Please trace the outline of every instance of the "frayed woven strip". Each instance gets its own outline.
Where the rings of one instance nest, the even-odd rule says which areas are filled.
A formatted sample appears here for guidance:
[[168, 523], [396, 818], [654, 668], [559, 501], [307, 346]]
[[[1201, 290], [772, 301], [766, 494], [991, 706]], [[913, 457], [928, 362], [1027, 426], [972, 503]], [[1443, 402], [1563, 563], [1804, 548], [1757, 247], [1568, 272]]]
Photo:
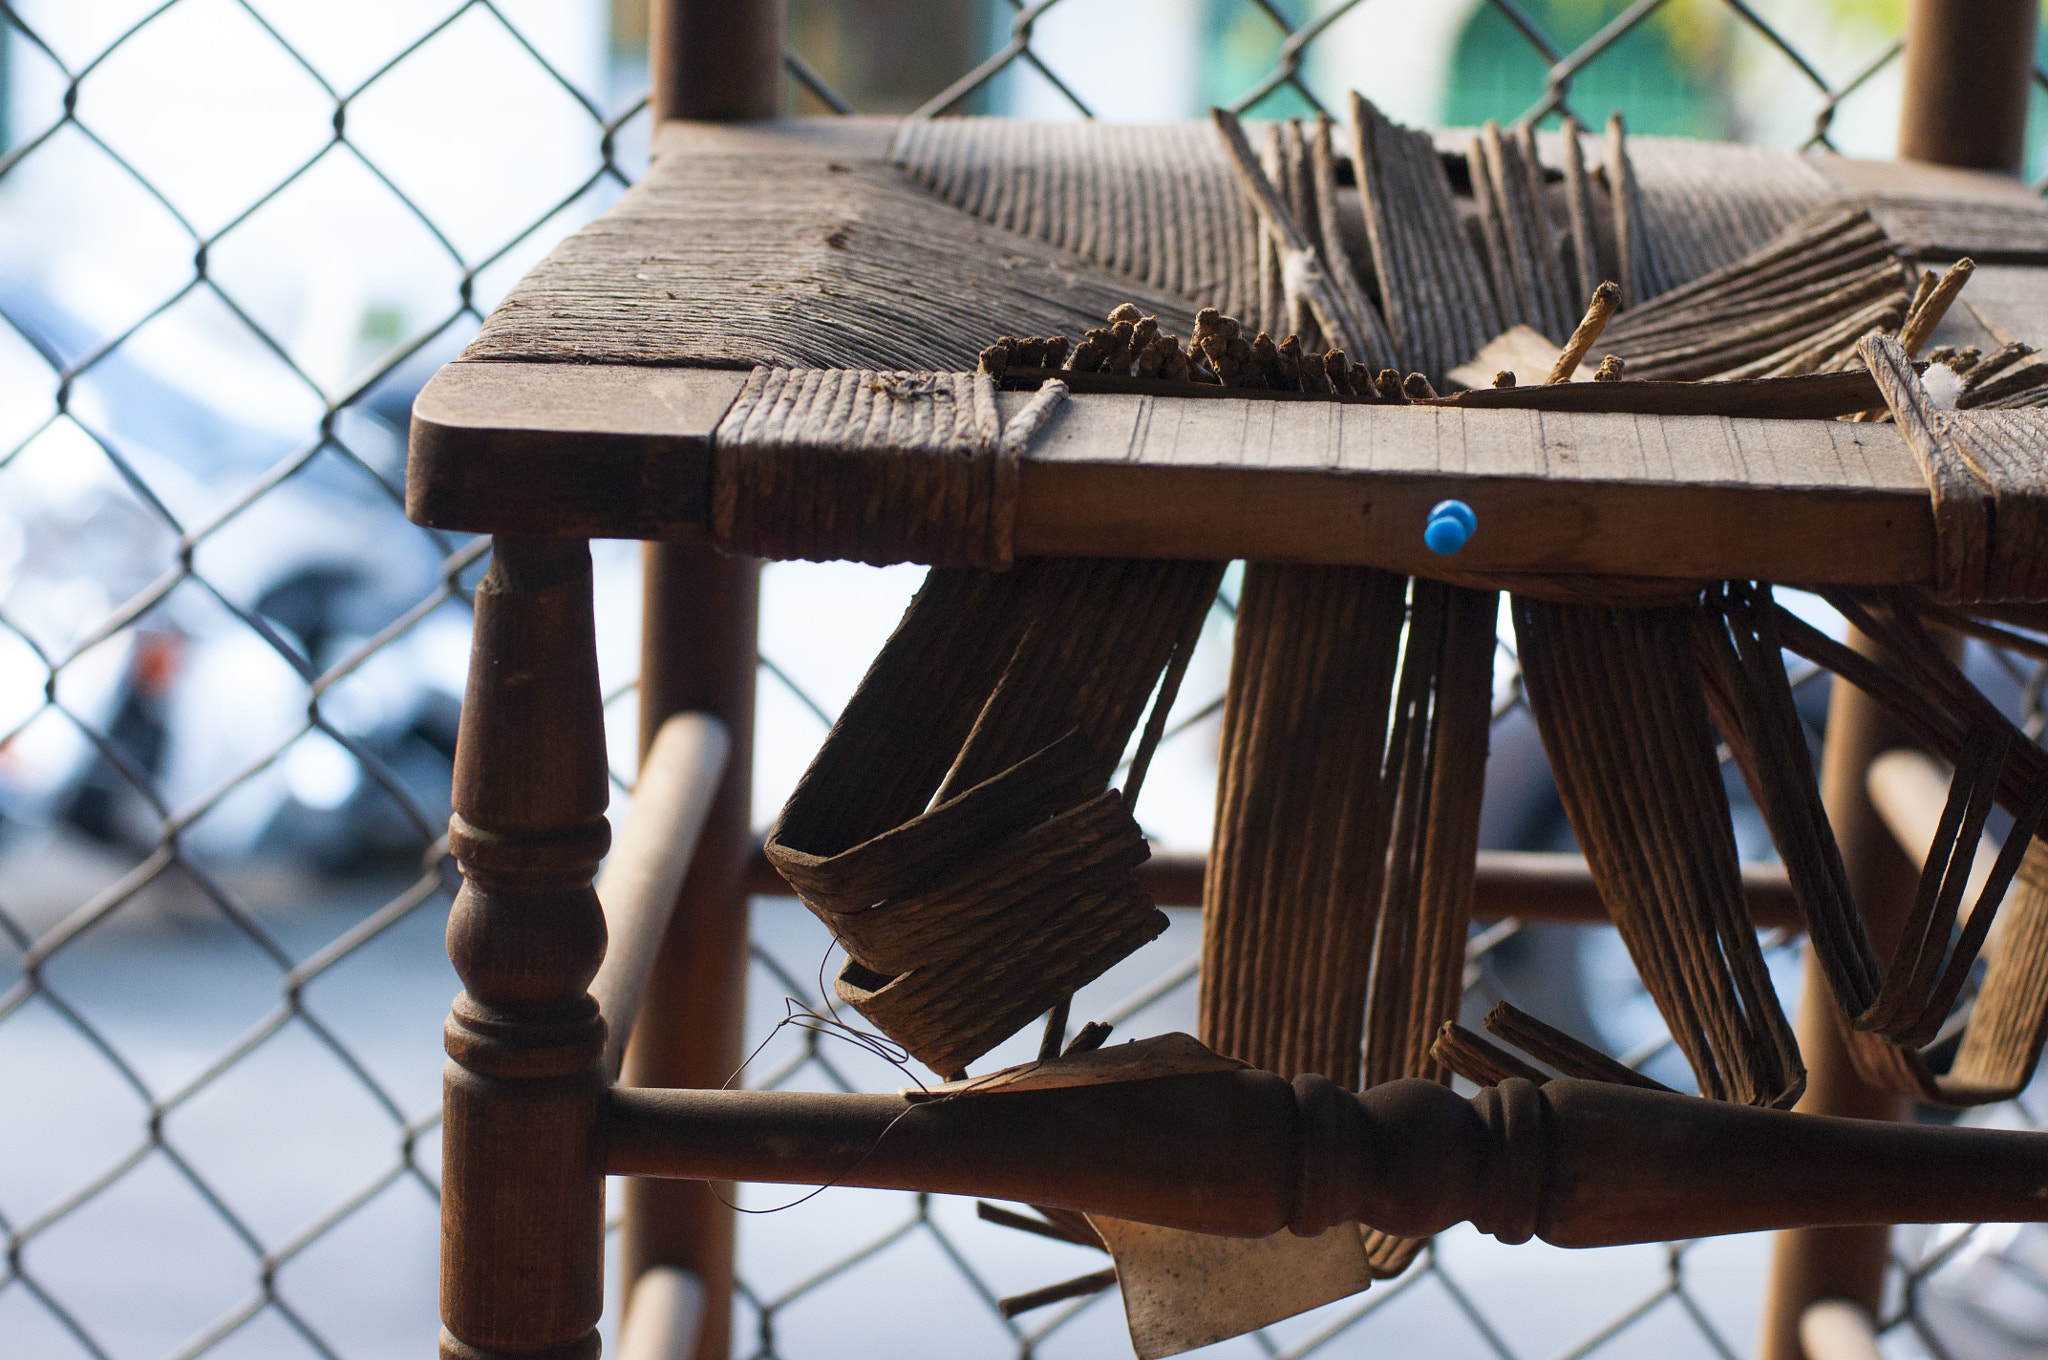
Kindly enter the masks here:
[[1015, 500], [1017, 454], [1004, 448], [993, 380], [981, 374], [776, 369], [756, 368], [715, 433], [712, 499], [714, 539], [730, 551], [779, 559], [852, 560], [877, 565], [913, 560], [943, 566], [1006, 566]]
[[[1216, 832], [1207, 877], [1200, 1004], [1201, 1038], [1215, 1049], [1286, 1076], [1316, 1072], [1351, 1090], [1402, 1077], [1448, 1078], [1429, 1045], [1461, 1001], [1487, 738], [1498, 596], [1368, 568], [1252, 563], [1246, 569], [1224, 718]], [[1376, 1279], [1398, 1275], [1423, 1243], [1365, 1229], [1368, 1262]]]
[[1789, 1106], [1804, 1087], [1804, 1066], [1765, 967], [1741, 889], [1739, 865], [1699, 666], [1693, 657], [1692, 611], [1551, 604], [1518, 596], [1512, 607], [1528, 696], [1567, 812], [1605, 900], [1639, 973], [1694, 1070], [1702, 1095], [1743, 1103]]
[[[1787, 868], [1817, 956], [1836, 996], [1838, 1025], [1857, 1071], [1874, 1086], [1935, 1103], [1961, 1107], [2008, 1099], [2029, 1081], [2048, 1033], [2048, 849], [2034, 836], [2048, 805], [2048, 771], [2040, 751], [1998, 713], [1933, 640], [1903, 593], [1868, 602], [1834, 591], [1829, 600], [1881, 649], [1881, 662], [1836, 643], [1771, 602], [1767, 588], [1730, 585], [1702, 617], [1696, 641], [1713, 682], [1718, 722], [1762, 809]], [[1848, 891], [1846, 875], [1825, 817], [1779, 655], [1780, 642], [1863, 689], [1923, 745], [1955, 766], [1956, 777], [1889, 967], [1882, 967]], [[1963, 917], [1961, 900], [1990, 804], [1996, 800], [2015, 815], [1975, 907]], [[1973, 1006], [1957, 1014], [1956, 1005], [1981, 949], [1987, 965]]]
[[1406, 578], [1373, 568], [1252, 563], [1246, 568], [1223, 718], [1216, 829], [1206, 877], [1199, 1038], [1219, 1051], [1288, 1077], [1318, 1072], [1350, 1090], [1359, 1087], [1362, 1031], [1388, 847], [1380, 773], [1405, 613]]
[[[1498, 1002], [1483, 1020], [1488, 1031], [1526, 1054], [1543, 1062], [1563, 1077], [1605, 1082], [1667, 1092], [1673, 1089], [1631, 1068], [1606, 1053], [1504, 1002]], [[1551, 1073], [1453, 1021], [1446, 1021], [1432, 1047], [1432, 1054], [1456, 1073], [1479, 1085], [1495, 1085], [1514, 1076], [1542, 1085], [1553, 1078]]]
[[1901, 344], [1879, 334], [1864, 337], [1857, 345], [1928, 482], [1935, 518], [1937, 586], [1942, 595], [1958, 601], [2048, 599], [2048, 413], [2033, 411], [1956, 412], [1934, 408]]
[[1167, 709], [1221, 578], [1222, 563], [1028, 558], [1009, 571], [934, 570], [843, 712], [767, 837], [766, 855], [849, 954], [835, 992], [934, 1071], [949, 1077], [1161, 932], [1166, 920], [1131, 874], [1149, 853], [1129, 806], [1161, 724], [1150, 723], [1122, 793], [1107, 787], [1150, 699]]

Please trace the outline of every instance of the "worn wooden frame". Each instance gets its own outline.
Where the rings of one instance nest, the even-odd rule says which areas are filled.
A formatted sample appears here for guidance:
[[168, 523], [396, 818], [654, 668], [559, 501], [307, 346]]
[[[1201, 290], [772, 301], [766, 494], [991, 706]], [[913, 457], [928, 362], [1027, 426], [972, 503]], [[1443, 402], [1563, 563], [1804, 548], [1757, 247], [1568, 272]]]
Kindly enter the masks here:
[[[603, 1174], [633, 1171], [625, 1287], [657, 1267], [700, 1280], [696, 1354], [721, 1357], [729, 1347], [731, 1215], [673, 1177], [791, 1178], [984, 1191], [1168, 1221], [1189, 1175], [1246, 1205], [1241, 1216], [1198, 1225], [1238, 1233], [1326, 1221], [1375, 1205], [1394, 1230], [1428, 1231], [1460, 1218], [1579, 1243], [1927, 1215], [2039, 1216], [2048, 1138], [1830, 1123], [1717, 1107], [1713, 1161], [1653, 1093], [1561, 1083], [1458, 1102], [1437, 1087], [1382, 1089], [1358, 1101], [1250, 1075], [1167, 1076], [1079, 1093], [988, 1095], [925, 1112], [891, 1098], [714, 1096], [737, 1050], [747, 877], [755, 568], [704, 546], [708, 436], [738, 389], [739, 373], [627, 364], [453, 364], [423, 394], [416, 414], [410, 508], [421, 522], [499, 534], [497, 560], [481, 591], [450, 841], [466, 875], [449, 942], [466, 990], [450, 1020], [443, 1265], [444, 1357], [594, 1357], [601, 1292]], [[1926, 490], [1897, 436], [1881, 425], [1797, 430], [1706, 416], [1646, 434], [1634, 418], [1217, 401], [1183, 409], [1141, 395], [1079, 394], [1020, 479], [1017, 551], [1263, 557], [1431, 567], [1412, 528], [1446, 494], [1470, 500], [1485, 527], [1461, 565], [1485, 572], [1926, 582], [1934, 556]], [[603, 759], [585, 538], [650, 538], [643, 726], [648, 775], [676, 796], [645, 802], [667, 829], [590, 885], [605, 844]], [[780, 4], [711, 7], [678, 0], [655, 6], [656, 105], [662, 119], [770, 117], [780, 101]], [[1789, 1358], [1781, 1333], [1820, 1289], [1875, 1302], [1884, 1230], [1835, 1228], [1791, 1238], [1778, 1269], [1765, 1355]], [[1888, 736], [1852, 702], [1839, 704], [1829, 744], [1829, 803], [1848, 859], [1880, 863], [1891, 846], [1860, 795], [1864, 769]], [[1908, 106], [2006, 136], [2012, 120], [1952, 108], [2013, 92], [1955, 94], [1979, 6], [1916, 0], [1913, 33], [1943, 33], [1948, 85], [1922, 76]], [[2039, 333], [2048, 290], [2026, 248], [1980, 278], [1974, 313], [1994, 337]], [[1103, 1176], [1116, 1148], [1170, 1133], [1188, 1143], [1173, 1184]], [[1029, 1101], [1047, 1137], [1010, 1160], [989, 1157], [991, 1108], [976, 1101]], [[1498, 884], [1550, 883], [1557, 915], [1590, 915], [1591, 887], [1566, 865], [1498, 866]], [[1813, 1108], [1881, 1115], [1809, 1032]], [[1241, 1127], [1215, 1147], [1189, 1111], [1211, 1109], [1228, 1088], [1272, 1147], [1269, 1160], [1240, 1156]], [[1723, 452], [1727, 474], [1708, 481], [1672, 476], [1659, 460], [1673, 439]], [[1838, 166], [1843, 183], [1911, 181], [1898, 211], [1931, 194], [1927, 175]], [[797, 1169], [733, 1136], [766, 1120], [790, 1132]], [[1282, 1175], [1309, 1125], [1321, 1162], [1316, 1195]], [[2013, 200], [1994, 184], [1954, 180], [2005, 230]], [[1754, 1179], [1771, 1167], [1773, 1204], [1715, 1192], [1715, 1177]], [[1998, 167], [2000, 150], [1922, 147], [1939, 159]], [[1869, 1200], [1820, 1170], [1842, 1164], [1886, 1197]], [[866, 1151], [898, 1127], [907, 1134], [879, 1161]], [[1400, 1203], [1456, 1186], [1425, 1212]], [[665, 729], [671, 715], [694, 708], [709, 717]], [[1626, 1149], [1610, 1137], [1622, 1125], [1644, 1130]], [[867, 1155], [865, 1174], [840, 1168], [850, 1150]], [[1697, 1151], [1693, 1176], [1666, 1174]], [[637, 1012], [642, 1040], [621, 1052]]]

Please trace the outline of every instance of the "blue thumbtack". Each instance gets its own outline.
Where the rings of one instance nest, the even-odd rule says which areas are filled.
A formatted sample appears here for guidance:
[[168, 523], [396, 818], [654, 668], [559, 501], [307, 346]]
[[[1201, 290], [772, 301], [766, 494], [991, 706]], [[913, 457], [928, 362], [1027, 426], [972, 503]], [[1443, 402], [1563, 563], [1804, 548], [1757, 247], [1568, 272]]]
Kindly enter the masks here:
[[1440, 555], [1453, 555], [1465, 546], [1476, 529], [1477, 517], [1471, 507], [1461, 500], [1447, 499], [1436, 504], [1429, 513], [1423, 534], [1425, 544], [1432, 551]]

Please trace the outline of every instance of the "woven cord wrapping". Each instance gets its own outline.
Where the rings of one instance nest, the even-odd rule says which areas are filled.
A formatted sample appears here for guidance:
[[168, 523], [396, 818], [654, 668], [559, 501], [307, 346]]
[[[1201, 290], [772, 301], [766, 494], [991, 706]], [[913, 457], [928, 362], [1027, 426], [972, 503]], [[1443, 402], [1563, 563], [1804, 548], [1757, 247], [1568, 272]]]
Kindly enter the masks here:
[[1933, 408], [1905, 350], [1895, 339], [1872, 333], [1857, 344], [1928, 483], [1934, 506], [1937, 584], [1942, 594], [1957, 601], [2048, 599], [2048, 412], [2033, 410], [1958, 412]]
[[941, 1076], [953, 1074], [1159, 933], [1167, 922], [1132, 875], [1150, 852], [1120, 793], [1107, 788], [1155, 685], [1163, 707], [1220, 582], [1221, 564], [1099, 559], [1027, 559], [1008, 572], [935, 568], [844, 711], [767, 838], [767, 854], [808, 907], [828, 925], [850, 956], [835, 985], [838, 995]]
[[942, 566], [1007, 566], [1020, 441], [1003, 441], [992, 378], [979, 374], [756, 368], [716, 431], [711, 509], [713, 536], [727, 550], [778, 559], [853, 560], [875, 565], [912, 561]]
[[[1313, 1071], [1349, 1089], [1408, 1076], [1448, 1079], [1428, 1050], [1439, 1027], [1458, 1013], [1471, 900], [1491, 693], [1497, 595], [1429, 582], [1409, 579], [1374, 568], [1256, 564], [1247, 566], [1225, 712], [1216, 831], [1206, 883], [1199, 1037], [1219, 1051], [1288, 1077]], [[1400, 1274], [1423, 1244], [1367, 1230], [1364, 1242], [1375, 1278]]]

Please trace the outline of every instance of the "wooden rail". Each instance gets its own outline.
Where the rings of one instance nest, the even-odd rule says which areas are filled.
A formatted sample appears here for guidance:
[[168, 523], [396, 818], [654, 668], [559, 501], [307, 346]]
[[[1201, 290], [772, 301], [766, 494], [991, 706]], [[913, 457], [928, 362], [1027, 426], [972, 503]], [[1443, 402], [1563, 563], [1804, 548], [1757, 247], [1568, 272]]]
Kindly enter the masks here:
[[724, 725], [708, 714], [676, 714], [663, 722], [642, 761], [631, 808], [617, 835], [595, 887], [605, 915], [608, 938], [606, 957], [590, 987], [607, 1028], [603, 1065], [608, 1080], [618, 1077], [628, 1041], [682, 885], [693, 860], [700, 835], [724, 771], [730, 745]]
[[[1609, 914], [1583, 857], [1575, 854], [1482, 850], [1478, 855], [1473, 908], [1474, 920], [1490, 922], [1514, 918], [1531, 921], [1609, 924]], [[1198, 852], [1155, 850], [1151, 858], [1136, 870], [1137, 879], [1162, 907], [1200, 907], [1207, 859]], [[1784, 869], [1778, 865], [1744, 864], [1741, 873], [1752, 920], [1761, 928], [1803, 928], [1803, 924]], [[756, 842], [748, 865], [747, 890], [763, 896], [790, 896], [793, 892]]]
[[1536, 1236], [1559, 1246], [1589, 1247], [1800, 1226], [1908, 1222], [2048, 1220], [2048, 1134], [1906, 1125], [1808, 1116], [1599, 1082], [1509, 1080], [1468, 1100], [1435, 1083], [1408, 1078], [1352, 1094], [1311, 1073], [1290, 1083], [1271, 1073], [1242, 1068], [1089, 1085], [965, 1094], [927, 1101], [887, 1095], [614, 1089], [604, 1119], [610, 1174], [902, 1189], [1021, 1201], [1223, 1236], [1311, 1235], [1352, 1220], [1404, 1236], [1426, 1236], [1465, 1220], [1511, 1244]]
[[[1448, 496], [1463, 499], [1477, 512], [1479, 529], [1450, 565], [1464, 572], [1604, 573], [1655, 578], [1932, 582], [1933, 520], [1925, 480], [1895, 425], [1691, 416], [1648, 422], [1631, 415], [1268, 401], [1223, 396], [1195, 403], [1108, 392], [1070, 396], [1021, 466], [1013, 530], [1016, 554], [1324, 561], [1440, 576], [1448, 566], [1421, 539], [1430, 507]], [[746, 379], [739, 370], [465, 360], [442, 368], [414, 402], [407, 514], [434, 527], [507, 532], [544, 524], [593, 536], [702, 541], [709, 515], [711, 435]], [[1006, 418], [1030, 399], [1027, 393], [998, 394]]]
[[1828, 1299], [1813, 1303], [1804, 1310], [1799, 1323], [1799, 1339], [1808, 1360], [1882, 1360], [1871, 1315], [1858, 1304], [1838, 1299]]
[[690, 1360], [696, 1353], [705, 1304], [703, 1286], [694, 1274], [673, 1266], [660, 1265], [648, 1268], [634, 1281], [620, 1329], [616, 1360]]

